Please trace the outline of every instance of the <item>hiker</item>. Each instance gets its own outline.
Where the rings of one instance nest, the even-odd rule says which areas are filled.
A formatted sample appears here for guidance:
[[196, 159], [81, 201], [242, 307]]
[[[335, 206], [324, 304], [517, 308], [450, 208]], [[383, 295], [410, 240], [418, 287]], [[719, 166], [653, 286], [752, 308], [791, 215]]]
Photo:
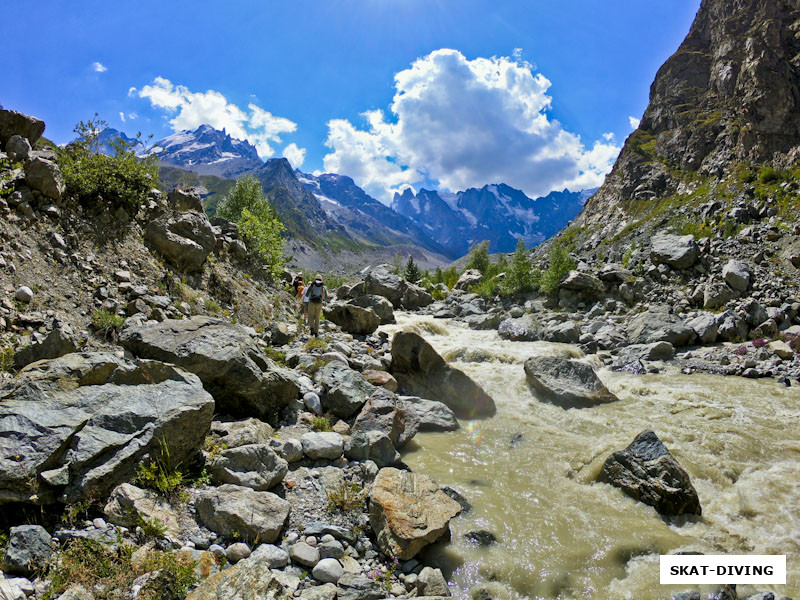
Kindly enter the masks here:
[[298, 293], [298, 287], [303, 284], [303, 273], [297, 273], [299, 274], [295, 275], [292, 281], [291, 285], [294, 289], [296, 294]]
[[305, 288], [304, 297], [308, 312], [307, 321], [313, 336], [318, 336], [321, 313], [322, 313], [322, 302], [328, 298], [328, 292], [324, 285], [321, 275], [317, 274], [312, 282]]
[[299, 308], [300, 311], [303, 315], [304, 324], [307, 324], [307, 305], [304, 296], [305, 287], [302, 275], [301, 273], [296, 279], [297, 284], [295, 287], [296, 293], [296, 297], [300, 305]]

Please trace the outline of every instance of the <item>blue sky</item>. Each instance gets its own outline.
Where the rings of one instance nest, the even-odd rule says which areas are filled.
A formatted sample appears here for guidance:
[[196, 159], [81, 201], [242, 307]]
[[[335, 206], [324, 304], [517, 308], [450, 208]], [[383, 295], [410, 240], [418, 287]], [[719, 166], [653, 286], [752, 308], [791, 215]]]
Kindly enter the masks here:
[[641, 117], [656, 70], [684, 39], [701, 0], [567, 0], [559, 3], [551, 0], [295, 0], [280, 2], [223, 2], [107, 1], [6, 0], [0, 4], [0, 21], [15, 24], [5, 29], [1, 104], [46, 119], [48, 137], [61, 144], [71, 139], [74, 123], [98, 113], [116, 128], [161, 137], [204, 120], [249, 137], [263, 157], [286, 155], [305, 171], [336, 170], [350, 176], [383, 201], [403, 187], [437, 186], [453, 189], [502, 181], [536, 196], [559, 187], [587, 187], [600, 181], [631, 128], [630, 117]]

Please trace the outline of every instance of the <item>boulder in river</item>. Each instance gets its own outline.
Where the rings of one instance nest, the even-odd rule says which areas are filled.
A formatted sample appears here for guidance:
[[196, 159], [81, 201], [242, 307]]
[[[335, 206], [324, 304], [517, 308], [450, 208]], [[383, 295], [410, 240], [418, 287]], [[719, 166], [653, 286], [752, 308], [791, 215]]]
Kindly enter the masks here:
[[392, 304], [384, 297], [370, 294], [366, 294], [358, 297], [350, 301], [349, 304], [360, 307], [370, 309], [376, 313], [380, 319], [380, 325], [395, 323], [395, 319]]
[[210, 426], [214, 410], [214, 399], [204, 390], [198, 377], [175, 366], [154, 361], [126, 360], [110, 353], [72, 353], [56, 359], [35, 362], [21, 370], [16, 378], [0, 386], [0, 502], [15, 501], [46, 503], [56, 500], [75, 502], [92, 494], [100, 496], [131, 477], [139, 463], [166, 445], [174, 464], [181, 462], [202, 446]]
[[498, 328], [498, 333], [501, 338], [513, 341], [537, 341], [542, 339], [543, 332], [541, 324], [531, 315], [525, 315], [518, 318], [509, 318], [501, 322]]
[[580, 362], [563, 358], [549, 357], [532, 357], [525, 362], [524, 368], [528, 384], [540, 399], [565, 408], [585, 408], [618, 400], [616, 396], [610, 392], [598, 377], [590, 365]]
[[267, 420], [297, 395], [299, 390], [290, 371], [279, 367], [264, 355], [245, 328], [222, 320], [201, 316], [196, 316], [188, 319], [174, 320], [124, 329], [120, 340], [123, 346], [137, 356], [173, 363], [197, 375], [217, 402], [217, 410], [243, 416], [254, 416]]
[[433, 302], [433, 297], [421, 287], [407, 282], [401, 277], [395, 274], [391, 265], [381, 264], [372, 269], [367, 275], [362, 289], [366, 294], [382, 296], [390, 301], [394, 308], [401, 308], [412, 309], [429, 305]]
[[405, 394], [431, 398], [443, 402], [460, 417], [469, 418], [494, 415], [496, 411], [494, 400], [477, 384], [463, 372], [450, 366], [422, 337], [415, 333], [402, 331], [395, 334], [392, 344], [392, 356], [391, 371], [397, 380], [400, 388]]
[[663, 341], [668, 342], [677, 348], [689, 345], [695, 340], [696, 335], [693, 329], [689, 326], [678, 316], [670, 312], [668, 307], [655, 305], [651, 307], [645, 312], [638, 315], [632, 319], [628, 325], [627, 333], [631, 344], [650, 344]]
[[661, 514], [667, 516], [675, 516], [685, 514], [702, 515], [702, 510], [697, 493], [691, 483], [689, 476], [653, 431], [646, 430], [639, 434], [625, 450], [615, 452], [606, 460], [598, 477], [598, 481], [610, 484], [620, 488], [627, 495], [639, 501], [652, 506]]
[[460, 505], [440, 490], [434, 481], [426, 476], [388, 467], [380, 470], [375, 480], [370, 496], [370, 522], [379, 546], [384, 553], [404, 561], [412, 558], [425, 546], [435, 541], [449, 529], [449, 521], [461, 511]]

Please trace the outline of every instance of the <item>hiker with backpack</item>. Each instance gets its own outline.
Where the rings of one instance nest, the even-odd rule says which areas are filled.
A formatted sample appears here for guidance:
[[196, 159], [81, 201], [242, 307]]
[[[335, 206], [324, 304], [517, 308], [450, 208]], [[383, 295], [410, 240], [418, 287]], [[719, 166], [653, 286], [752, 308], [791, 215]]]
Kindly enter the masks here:
[[318, 336], [323, 301], [328, 300], [328, 293], [323, 281], [321, 275], [317, 274], [314, 279], [314, 281], [307, 286], [304, 293], [304, 302], [307, 298], [308, 316], [308, 324], [311, 330], [312, 335]]

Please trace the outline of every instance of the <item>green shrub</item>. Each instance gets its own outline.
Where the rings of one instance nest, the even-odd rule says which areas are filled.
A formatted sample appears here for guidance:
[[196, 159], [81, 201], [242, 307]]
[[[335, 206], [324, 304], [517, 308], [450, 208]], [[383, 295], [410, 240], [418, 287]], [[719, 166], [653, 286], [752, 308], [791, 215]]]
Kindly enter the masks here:
[[149, 463], [141, 463], [133, 482], [142, 487], [153, 489], [159, 493], [171, 502], [177, 502], [185, 500], [184, 475], [177, 465], [172, 465], [169, 448], [164, 438], [159, 441], [159, 450]]
[[328, 509], [332, 512], [359, 512], [364, 508], [366, 501], [366, 491], [356, 483], [343, 480], [332, 489], [326, 492], [328, 503]]
[[518, 241], [516, 249], [512, 256], [511, 263], [505, 277], [503, 284], [504, 291], [511, 294], [527, 292], [533, 290], [533, 265], [526, 248], [524, 242], [521, 237]]
[[773, 183], [781, 180], [783, 177], [781, 173], [772, 167], [768, 166], [764, 166], [759, 169], [758, 179], [760, 183], [765, 184]]
[[116, 314], [103, 307], [94, 311], [91, 316], [91, 326], [98, 334], [102, 335], [104, 339], [115, 339], [122, 328], [125, 320], [122, 316]]
[[13, 368], [14, 364], [15, 352], [13, 345], [10, 345], [0, 348], [0, 372], [10, 372]]
[[473, 245], [470, 249], [468, 262], [465, 269], [477, 269], [481, 274], [486, 274], [490, 266], [489, 253], [489, 241], [484, 241]]
[[431, 277], [431, 281], [433, 284], [444, 283], [450, 290], [455, 284], [459, 278], [459, 274], [454, 266], [452, 266], [445, 270], [440, 267], [439, 266]]
[[317, 338], [311, 338], [306, 342], [305, 347], [305, 351], [308, 352], [318, 349], [323, 351], [323, 352], [327, 350], [327, 344], [324, 340]]
[[115, 209], [121, 207], [131, 216], [135, 215], [147, 199], [151, 189], [158, 186], [158, 176], [157, 157], [153, 155], [143, 159], [136, 156], [135, 146], [141, 143], [141, 134], [137, 135], [136, 141], [132, 143], [120, 138], [111, 142], [115, 155], [107, 156], [99, 153], [99, 133], [109, 126], [96, 115], [94, 119], [79, 123], [74, 130], [80, 137], [58, 153], [58, 163], [63, 175], [67, 192], [82, 204], [89, 206], [100, 205]]
[[110, 600], [119, 598], [129, 590], [134, 580], [144, 574], [156, 571], [161, 573], [143, 587], [138, 597], [142, 600], [175, 600], [185, 597], [187, 590], [198, 581], [194, 573], [196, 564], [189, 555], [149, 550], [137, 562], [131, 559], [134, 547], [122, 544], [106, 546], [94, 540], [77, 538], [69, 541], [61, 551], [57, 560], [46, 575], [50, 587], [44, 596], [45, 600], [51, 600], [57, 597], [73, 584], [79, 584], [91, 591], [95, 600]]
[[312, 429], [317, 432], [323, 432], [332, 431], [332, 426], [329, 417], [325, 416], [317, 416], [312, 418], [311, 425]]
[[272, 360], [282, 365], [286, 365], [286, 353], [278, 350], [273, 347], [269, 346], [264, 349], [265, 354]]
[[259, 180], [250, 174], [237, 180], [231, 191], [220, 202], [216, 211], [219, 216], [238, 223], [241, 236], [250, 251], [260, 258], [275, 279], [279, 277], [284, 267], [283, 242], [282, 234], [285, 228], [273, 206], [264, 195]]
[[554, 244], [551, 248], [549, 254], [549, 267], [542, 274], [539, 286], [540, 292], [549, 295], [555, 295], [558, 291], [560, 282], [567, 274], [570, 270], [574, 269], [576, 265], [565, 248], [558, 244]]
[[405, 268], [404, 273], [404, 278], [409, 282], [415, 284], [419, 282], [421, 278], [421, 274], [419, 269], [415, 263], [412, 256], [409, 255], [408, 261]]

